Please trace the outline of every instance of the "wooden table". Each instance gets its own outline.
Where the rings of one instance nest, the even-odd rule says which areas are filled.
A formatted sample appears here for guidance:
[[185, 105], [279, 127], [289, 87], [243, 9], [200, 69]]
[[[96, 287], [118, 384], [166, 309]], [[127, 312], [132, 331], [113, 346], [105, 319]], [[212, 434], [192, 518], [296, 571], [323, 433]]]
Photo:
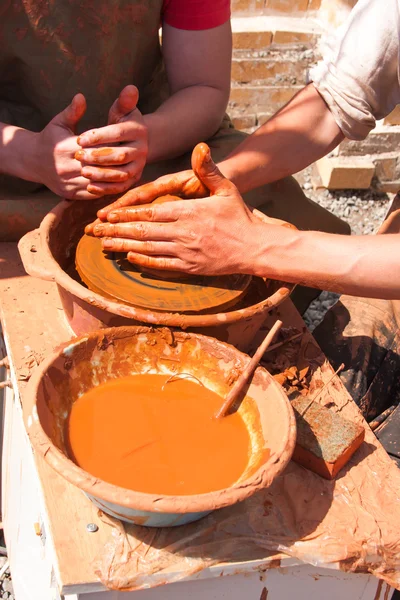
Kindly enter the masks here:
[[[66, 325], [55, 285], [26, 276], [20, 261], [16, 245], [4, 243], [0, 245], [0, 296], [2, 333], [6, 345], [0, 351], [8, 354], [12, 386], [3, 389], [4, 421], [4, 436], [2, 466], [2, 513], [16, 600], [52, 600], [62, 597], [69, 600], [152, 600], [190, 597], [194, 600], [206, 597], [212, 599], [252, 597], [263, 600], [303, 599], [346, 600], [383, 600], [391, 597], [392, 591], [387, 584], [368, 574], [352, 574], [337, 570], [317, 568], [288, 557], [275, 564], [272, 557], [262, 560], [213, 566], [183, 581], [148, 590], [132, 592], [107, 592], [94, 573], [93, 562], [112, 533], [99, 517], [97, 510], [83, 494], [48, 467], [40, 456], [33, 456], [22, 418], [25, 386], [33, 368], [56, 347], [73, 336]], [[304, 325], [291, 302], [287, 301], [279, 309], [280, 318], [294, 326], [300, 327]], [[341, 399], [346, 415], [361, 419], [358, 410], [342, 388]], [[94, 522], [99, 528], [96, 533], [89, 533], [85, 527]], [[375, 439], [371, 431], [366, 431], [369, 441]], [[154, 585], [155, 575], [149, 585]], [[0, 378], [6, 374], [0, 370]], [[163, 583], [169, 582], [163, 575]]]

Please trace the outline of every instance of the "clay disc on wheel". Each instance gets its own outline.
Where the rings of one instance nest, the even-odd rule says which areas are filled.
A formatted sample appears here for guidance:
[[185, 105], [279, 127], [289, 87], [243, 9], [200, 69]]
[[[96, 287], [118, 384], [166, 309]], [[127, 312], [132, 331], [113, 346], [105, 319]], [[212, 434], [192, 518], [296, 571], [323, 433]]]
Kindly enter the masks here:
[[76, 268], [82, 280], [91, 290], [111, 299], [131, 305], [152, 310], [172, 312], [194, 312], [209, 311], [228, 308], [238, 302], [246, 291], [251, 279], [251, 275], [208, 276], [188, 276], [183, 279], [175, 280], [168, 280], [168, 271], [165, 272], [165, 279], [160, 279], [149, 274], [140, 272], [139, 268], [127, 261], [125, 254], [103, 251], [100, 239], [85, 235], [79, 241], [76, 252]]

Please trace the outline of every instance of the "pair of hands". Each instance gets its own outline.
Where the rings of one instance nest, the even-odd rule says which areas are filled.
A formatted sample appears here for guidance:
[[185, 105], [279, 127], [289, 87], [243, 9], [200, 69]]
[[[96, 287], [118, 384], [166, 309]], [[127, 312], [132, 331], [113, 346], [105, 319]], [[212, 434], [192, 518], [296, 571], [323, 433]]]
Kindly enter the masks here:
[[[174, 270], [192, 274], [217, 275], [239, 273], [262, 274], [259, 270], [264, 249], [262, 241], [269, 232], [276, 236], [278, 230], [282, 229], [275, 224], [283, 222], [268, 218], [269, 224], [264, 223], [249, 210], [234, 184], [224, 177], [212, 160], [208, 146], [203, 143], [197, 145], [193, 152], [192, 161], [193, 172], [188, 171], [165, 177], [127, 192], [124, 196], [98, 213], [98, 220], [86, 228], [86, 233], [102, 238], [103, 248], [108, 251], [127, 252], [128, 260], [137, 265], [158, 270]], [[157, 198], [169, 194], [191, 199], [158, 204], [148, 204]], [[192, 199], [207, 195], [206, 199]], [[146, 204], [143, 208], [137, 204]]]
[[76, 129], [86, 110], [86, 100], [82, 94], [77, 94], [69, 106], [55, 117], [39, 134], [35, 134], [35, 151], [38, 157], [33, 180], [38, 180], [58, 195], [68, 199], [83, 200], [93, 199], [106, 195], [123, 193], [139, 180], [146, 162], [148, 145], [147, 138], [147, 130], [143, 117], [137, 108], [138, 90], [134, 85], [125, 87], [111, 107], [109, 113], [107, 126], [87, 131], [77, 138]]

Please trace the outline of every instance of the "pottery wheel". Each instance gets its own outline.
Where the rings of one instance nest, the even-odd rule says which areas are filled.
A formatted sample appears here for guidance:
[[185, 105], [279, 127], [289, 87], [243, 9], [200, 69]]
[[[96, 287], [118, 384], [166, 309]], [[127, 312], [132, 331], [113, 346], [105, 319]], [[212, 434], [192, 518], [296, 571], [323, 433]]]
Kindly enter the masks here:
[[88, 288], [101, 295], [114, 300], [138, 307], [157, 311], [180, 312], [199, 312], [225, 309], [235, 304], [244, 295], [251, 280], [251, 276], [247, 275], [211, 276], [187, 276], [178, 280], [169, 279], [167, 270], [164, 279], [142, 272], [127, 260], [125, 254], [103, 251], [100, 239], [85, 235], [79, 241], [76, 252], [76, 267], [79, 275]]

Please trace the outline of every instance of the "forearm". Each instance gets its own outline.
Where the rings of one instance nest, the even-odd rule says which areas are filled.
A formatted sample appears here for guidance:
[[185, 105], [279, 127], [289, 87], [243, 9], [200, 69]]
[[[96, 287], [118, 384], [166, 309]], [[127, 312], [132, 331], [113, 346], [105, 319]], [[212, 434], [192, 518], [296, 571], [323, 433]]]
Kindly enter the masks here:
[[147, 162], [151, 163], [178, 156], [192, 149], [198, 142], [207, 139], [215, 133], [221, 123], [226, 107], [228, 98], [226, 92], [216, 88], [204, 85], [199, 85], [182, 89], [173, 95], [155, 112], [144, 116], [145, 123], [148, 129], [148, 140], [149, 146]]
[[305, 88], [265, 124], [239, 145], [231, 155], [218, 165], [223, 174], [235, 183], [241, 193], [245, 192], [299, 171], [328, 153], [341, 142], [344, 136], [336, 123], [327, 106], [312, 84]]
[[[330, 291], [359, 296], [392, 299], [400, 298], [400, 268], [398, 258], [400, 243], [400, 234], [392, 234], [369, 236], [342, 236], [317, 232], [296, 231], [291, 229], [274, 227], [274, 233], [262, 225], [256, 225], [258, 244], [252, 246], [257, 249], [253, 261], [253, 269], [256, 274]], [[252, 238], [254, 243], [255, 232], [253, 232]]]
[[34, 158], [36, 154], [35, 146], [37, 134], [28, 130], [2, 123], [0, 123], [0, 172], [6, 174], [33, 182], [40, 182], [37, 176], [37, 172], [34, 166]]

